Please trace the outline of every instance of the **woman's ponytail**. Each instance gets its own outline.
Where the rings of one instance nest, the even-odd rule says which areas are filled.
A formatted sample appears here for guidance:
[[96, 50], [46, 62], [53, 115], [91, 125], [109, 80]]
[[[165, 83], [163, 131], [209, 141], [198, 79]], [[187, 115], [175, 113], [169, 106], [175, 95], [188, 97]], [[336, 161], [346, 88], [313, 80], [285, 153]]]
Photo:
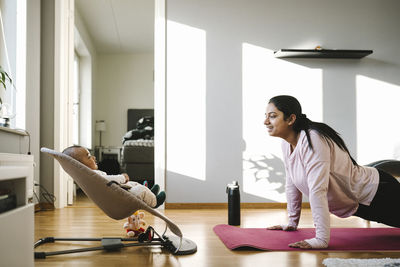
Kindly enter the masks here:
[[342, 150], [347, 152], [351, 159], [354, 165], [358, 166], [357, 162], [353, 159], [346, 145], [343, 140], [337, 132], [332, 128], [326, 124], [312, 121], [308, 119], [306, 115], [302, 113], [302, 109], [300, 104], [298, 100], [292, 96], [284, 95], [280, 95], [270, 99], [269, 103], [274, 104], [277, 109], [283, 112], [285, 121], [292, 114], [296, 115], [296, 120], [293, 125], [293, 130], [298, 133], [303, 130], [305, 131], [308, 142], [311, 149], [313, 149], [309, 132], [309, 130], [315, 130], [328, 141], [330, 140], [337, 144]]

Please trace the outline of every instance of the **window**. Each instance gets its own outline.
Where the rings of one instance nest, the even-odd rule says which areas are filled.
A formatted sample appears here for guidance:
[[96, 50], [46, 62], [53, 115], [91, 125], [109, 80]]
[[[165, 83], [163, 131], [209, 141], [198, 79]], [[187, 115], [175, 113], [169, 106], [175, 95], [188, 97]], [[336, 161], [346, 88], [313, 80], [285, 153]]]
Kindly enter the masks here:
[[26, 1], [16, 1], [6, 0], [0, 2], [0, 63], [3, 68], [9, 75], [13, 81], [14, 86], [8, 85], [6, 90], [2, 89], [0, 94], [4, 103], [7, 103], [8, 109], [7, 116], [11, 119], [10, 123], [13, 128], [25, 128], [26, 78]]

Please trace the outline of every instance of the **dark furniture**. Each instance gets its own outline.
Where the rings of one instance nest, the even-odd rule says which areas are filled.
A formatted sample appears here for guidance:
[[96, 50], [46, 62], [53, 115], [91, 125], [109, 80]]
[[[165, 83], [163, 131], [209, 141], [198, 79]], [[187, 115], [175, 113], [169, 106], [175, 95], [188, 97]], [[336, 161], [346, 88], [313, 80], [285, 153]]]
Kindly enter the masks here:
[[136, 128], [136, 124], [139, 119], [146, 116], [154, 116], [154, 109], [128, 109], [128, 113], [127, 114], [128, 118], [127, 123], [127, 131], [131, 130]]
[[[122, 151], [121, 163], [122, 167], [122, 171], [126, 172], [129, 176], [131, 180], [139, 183], [143, 183], [144, 181], [148, 181], [150, 188], [154, 183], [154, 146], [149, 146], [131, 145], [131, 142], [128, 141], [123, 144]], [[154, 109], [128, 109], [128, 131], [136, 128], [136, 124], [139, 119], [145, 116], [154, 116]]]

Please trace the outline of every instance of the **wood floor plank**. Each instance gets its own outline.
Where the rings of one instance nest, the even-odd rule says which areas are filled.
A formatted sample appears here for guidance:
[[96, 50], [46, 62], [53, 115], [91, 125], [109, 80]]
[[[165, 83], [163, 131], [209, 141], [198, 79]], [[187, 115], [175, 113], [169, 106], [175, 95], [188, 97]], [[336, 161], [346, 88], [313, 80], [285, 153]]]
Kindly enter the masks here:
[[[198, 252], [192, 255], [182, 256], [175, 256], [157, 247], [147, 248], [129, 247], [116, 252], [109, 252], [99, 251], [52, 256], [45, 259], [35, 260], [35, 266], [94, 266], [98, 267], [107, 266], [188, 266], [192, 267], [201, 266], [241, 266], [245, 267], [268, 266], [322, 266], [322, 260], [329, 257], [348, 258], [383, 258], [387, 257], [400, 258], [400, 252], [396, 251], [390, 252], [316, 252], [312, 251], [296, 252], [235, 251], [228, 250], [211, 229], [218, 224], [227, 223], [227, 211], [223, 209], [167, 209], [162, 212], [176, 223], [181, 229], [184, 236], [196, 242], [198, 247]], [[116, 221], [108, 217], [88, 199], [84, 197], [80, 197], [74, 206], [52, 211], [43, 211], [35, 213], [35, 240], [46, 236], [63, 237], [92, 237], [115, 236], [125, 237], [123, 226], [125, 220]], [[264, 227], [272, 225], [285, 223], [287, 219], [286, 209], [242, 209], [242, 227]], [[331, 227], [385, 227], [383, 224], [369, 223], [353, 216], [344, 220], [331, 215]], [[86, 242], [77, 246], [71, 242], [62, 242], [51, 244], [45, 244], [34, 251], [50, 251], [77, 248], [88, 246], [98, 246], [98, 243]], [[157, 230], [162, 233], [165, 225], [163, 221], [146, 213], [145, 220]], [[313, 227], [310, 209], [304, 209], [301, 216], [300, 227]]]

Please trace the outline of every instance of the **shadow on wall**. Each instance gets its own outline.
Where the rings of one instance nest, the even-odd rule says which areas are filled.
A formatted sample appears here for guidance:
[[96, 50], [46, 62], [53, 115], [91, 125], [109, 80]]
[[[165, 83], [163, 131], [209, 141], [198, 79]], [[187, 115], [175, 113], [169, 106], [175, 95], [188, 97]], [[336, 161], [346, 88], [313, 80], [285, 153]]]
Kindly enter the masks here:
[[[166, 185], [167, 203], [227, 203], [227, 195], [226, 190], [227, 184], [232, 181], [226, 177], [213, 177], [210, 174], [204, 181], [175, 172], [167, 171], [166, 174]], [[272, 181], [261, 178], [257, 184], [263, 183], [264, 185], [258, 187], [264, 194], [254, 194], [253, 192], [249, 193], [245, 188], [246, 182], [238, 178], [240, 188], [241, 200], [244, 203], [270, 203], [283, 202], [273, 197], [269, 198], [268, 191], [276, 191], [273, 186], [269, 190], [265, 182], [269, 183]], [[284, 191], [284, 185], [281, 181], [277, 181], [280, 179], [284, 181], [284, 173], [279, 176], [275, 176], [272, 185], [282, 192]], [[278, 157], [274, 163], [269, 162], [270, 166], [275, 166], [278, 170], [283, 163], [278, 163]], [[255, 170], [261, 171], [263, 169], [257, 167]]]
[[243, 159], [244, 169], [244, 173], [248, 173], [252, 175], [244, 177], [247, 179], [251, 179], [253, 181], [248, 181], [256, 185], [260, 183], [265, 182], [274, 185], [274, 190], [281, 194], [285, 192], [285, 169], [283, 161], [278, 157], [271, 154], [272, 158], [269, 158], [263, 155], [263, 156], [247, 159]]

